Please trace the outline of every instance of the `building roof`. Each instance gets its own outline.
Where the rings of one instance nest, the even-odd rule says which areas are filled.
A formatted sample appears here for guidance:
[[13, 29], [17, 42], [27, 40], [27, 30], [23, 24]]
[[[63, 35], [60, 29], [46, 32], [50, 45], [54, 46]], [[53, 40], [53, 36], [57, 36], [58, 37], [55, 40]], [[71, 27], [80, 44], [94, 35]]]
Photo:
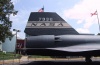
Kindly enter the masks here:
[[56, 13], [54, 12], [31, 12], [31, 13], [28, 20], [25, 30], [25, 32], [26, 34], [34, 36], [35, 35], [58, 35], [73, 34], [78, 34], [78, 32], [73, 28], [62, 18]]
[[61, 18], [57, 13], [53, 12], [32, 12], [31, 11], [30, 16], [28, 20], [29, 21], [39, 21], [39, 18], [53, 18], [53, 21], [63, 21], [65, 20]]

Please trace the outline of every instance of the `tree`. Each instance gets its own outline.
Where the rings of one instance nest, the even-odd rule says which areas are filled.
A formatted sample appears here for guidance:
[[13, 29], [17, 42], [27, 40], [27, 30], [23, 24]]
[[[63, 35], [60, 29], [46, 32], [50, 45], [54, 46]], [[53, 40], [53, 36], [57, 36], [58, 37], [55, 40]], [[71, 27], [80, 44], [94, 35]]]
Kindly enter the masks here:
[[0, 41], [3, 42], [4, 42], [6, 38], [7, 38], [11, 39], [12, 35], [11, 31], [10, 30], [12, 26], [12, 21], [10, 21], [10, 16], [11, 14], [16, 15], [18, 11], [16, 11], [14, 10], [14, 6], [12, 2], [10, 1], [12, 0], [0, 0]]

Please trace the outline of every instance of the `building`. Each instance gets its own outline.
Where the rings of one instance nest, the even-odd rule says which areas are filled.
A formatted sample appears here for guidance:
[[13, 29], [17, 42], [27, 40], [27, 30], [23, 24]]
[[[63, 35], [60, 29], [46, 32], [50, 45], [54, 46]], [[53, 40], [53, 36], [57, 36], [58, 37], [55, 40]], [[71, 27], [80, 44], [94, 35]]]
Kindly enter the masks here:
[[[0, 44], [0, 47], [2, 51], [6, 51], [6, 52], [14, 52], [15, 51], [15, 46], [16, 46], [16, 53], [21, 53], [21, 51], [20, 50], [17, 50], [18, 48], [23, 48], [24, 47], [24, 39], [21, 39], [21, 38], [17, 37], [17, 44], [16, 44], [16, 36], [13, 36], [13, 38], [10, 41], [9, 38], [6, 38], [5, 42], [4, 43]], [[17, 45], [17, 46], [16, 45]]]
[[9, 38], [6, 38], [5, 42], [3, 43], [2, 44], [2, 51], [10, 52], [14, 52], [15, 50], [16, 38], [16, 36], [13, 36], [13, 37], [10, 41]]
[[30, 36], [45, 35], [59, 35], [74, 34], [78, 34], [78, 32], [73, 28], [63, 19], [56, 13], [54, 12], [31, 12], [29, 18], [25, 29], [26, 37]]
[[16, 52], [17, 54], [21, 54], [23, 52], [19, 49], [24, 48], [24, 41], [25, 43], [24, 39], [18, 38], [17, 39], [17, 45]]

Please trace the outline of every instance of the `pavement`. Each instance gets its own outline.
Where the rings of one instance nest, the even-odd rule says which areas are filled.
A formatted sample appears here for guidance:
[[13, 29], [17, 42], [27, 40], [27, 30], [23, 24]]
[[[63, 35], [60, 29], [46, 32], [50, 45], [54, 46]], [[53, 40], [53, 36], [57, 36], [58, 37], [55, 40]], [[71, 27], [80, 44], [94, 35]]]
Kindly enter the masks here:
[[83, 61], [70, 61], [70, 62], [58, 60], [56, 61], [35, 61], [25, 64], [19, 64], [22, 65], [100, 65], [100, 62], [94, 61], [96, 62], [88, 63], [87, 63]]
[[[41, 64], [45, 65], [44, 63], [46, 63], [46, 65], [49, 65], [49, 64], [53, 65], [51, 64], [56, 65], [56, 64], [58, 65], [62, 64], [61, 65], [65, 63], [65, 64], [69, 64], [73, 63], [76, 64], [80, 64], [81, 65], [81, 63], [86, 65], [85, 62], [86, 64], [85, 59], [86, 58], [66, 58], [68, 59], [62, 58], [28, 58], [27, 56], [23, 56], [21, 59], [17, 59], [5, 60], [0, 60], [0, 65], [37, 65]], [[100, 57], [99, 57], [94, 58], [96, 57], [92, 58], [93, 62], [93, 64], [97, 63], [95, 64], [98, 65], [99, 64], [100, 65], [100, 61]]]

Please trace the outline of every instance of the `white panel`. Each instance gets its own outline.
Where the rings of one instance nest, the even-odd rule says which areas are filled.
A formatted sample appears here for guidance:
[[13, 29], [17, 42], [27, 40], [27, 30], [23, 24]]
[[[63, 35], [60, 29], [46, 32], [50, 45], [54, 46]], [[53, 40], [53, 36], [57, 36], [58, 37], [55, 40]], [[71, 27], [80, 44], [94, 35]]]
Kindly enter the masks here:
[[16, 38], [15, 35], [10, 42], [9, 38], [6, 38], [5, 42], [2, 44], [2, 50], [8, 52], [14, 52], [15, 48]]

